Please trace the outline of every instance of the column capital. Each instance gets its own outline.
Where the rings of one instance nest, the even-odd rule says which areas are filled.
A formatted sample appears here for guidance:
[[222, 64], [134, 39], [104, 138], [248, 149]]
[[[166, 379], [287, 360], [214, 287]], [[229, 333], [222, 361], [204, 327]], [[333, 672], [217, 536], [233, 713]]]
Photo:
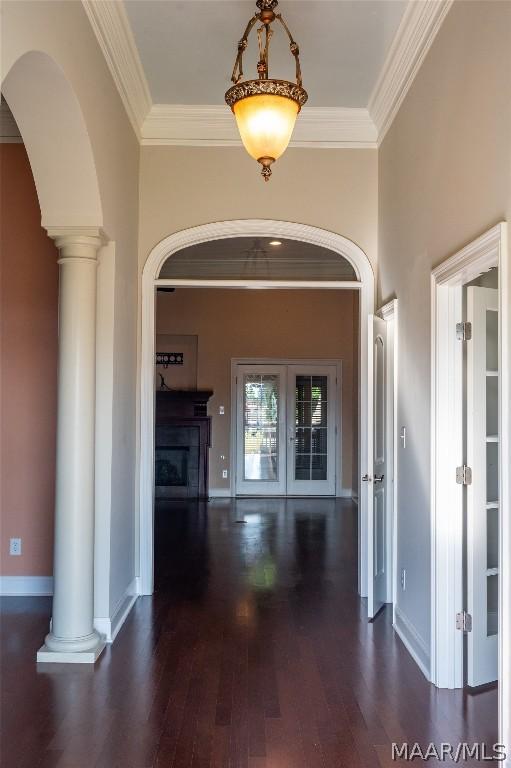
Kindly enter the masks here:
[[79, 259], [96, 260], [98, 249], [106, 244], [108, 240], [103, 230], [97, 227], [47, 227], [47, 234], [54, 240], [56, 245], [60, 252], [59, 262], [68, 259]]

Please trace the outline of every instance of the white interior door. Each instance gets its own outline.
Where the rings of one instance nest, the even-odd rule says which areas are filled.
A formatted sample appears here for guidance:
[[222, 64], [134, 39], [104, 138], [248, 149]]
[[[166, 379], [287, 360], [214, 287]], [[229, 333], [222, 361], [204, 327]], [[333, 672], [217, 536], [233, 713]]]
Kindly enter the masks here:
[[467, 345], [467, 462], [472, 471], [472, 482], [467, 487], [467, 610], [472, 618], [472, 628], [468, 635], [467, 683], [474, 687], [498, 680], [498, 668], [499, 494], [498, 459], [499, 455], [498, 412], [499, 374], [498, 339], [498, 290], [470, 286], [467, 290], [467, 319], [472, 325], [472, 335]]
[[284, 364], [238, 364], [236, 370], [236, 493], [242, 495], [336, 495], [336, 490], [338, 373], [336, 364], [314, 364], [288, 362]]
[[335, 495], [336, 489], [336, 403], [337, 399], [336, 366], [315, 365], [288, 365], [288, 412], [287, 429], [288, 435], [287, 470], [287, 493], [291, 495]]
[[286, 495], [286, 379], [287, 369], [285, 365], [239, 365], [237, 369], [237, 448], [236, 493], [248, 495]]
[[387, 330], [385, 321], [373, 315], [369, 317], [368, 334], [368, 349], [369, 353], [368, 368], [368, 442], [370, 462], [368, 472], [364, 477], [368, 499], [368, 617], [372, 619], [386, 602], [387, 580], [387, 544], [386, 540], [387, 526], [387, 449], [386, 430], [387, 374], [386, 370], [387, 354]]

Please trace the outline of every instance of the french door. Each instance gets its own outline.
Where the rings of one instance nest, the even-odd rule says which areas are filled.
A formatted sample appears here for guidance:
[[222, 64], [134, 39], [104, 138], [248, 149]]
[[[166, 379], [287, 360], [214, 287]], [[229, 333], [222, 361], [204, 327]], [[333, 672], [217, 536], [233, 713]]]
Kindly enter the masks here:
[[238, 365], [236, 376], [236, 493], [246, 495], [336, 495], [336, 435], [337, 368], [336, 364], [316, 365], [294, 363], [273, 365], [267, 364]]
[[467, 681], [470, 686], [475, 687], [497, 680], [498, 676], [499, 493], [498, 459], [499, 455], [498, 402], [499, 380], [498, 345], [498, 290], [470, 286], [467, 290], [467, 319], [471, 324], [471, 339], [467, 344], [467, 395], [466, 404], [467, 464], [472, 470], [471, 482], [467, 486], [467, 610], [472, 619], [471, 631], [467, 635]]

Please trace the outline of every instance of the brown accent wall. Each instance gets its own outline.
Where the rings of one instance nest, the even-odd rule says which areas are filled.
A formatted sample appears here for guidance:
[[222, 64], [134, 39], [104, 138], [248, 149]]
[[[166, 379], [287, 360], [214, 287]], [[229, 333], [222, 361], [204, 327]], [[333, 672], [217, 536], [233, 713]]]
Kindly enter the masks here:
[[[342, 488], [351, 489], [354, 466], [353, 437], [358, 408], [354, 386], [354, 345], [357, 328], [357, 291], [179, 289], [172, 293], [158, 293], [157, 314], [157, 334], [190, 334], [198, 336], [198, 388], [215, 390], [208, 406], [213, 419], [213, 442], [210, 454], [210, 489], [228, 488], [229, 480], [222, 479], [222, 469], [229, 468], [230, 432], [231, 359], [239, 357], [343, 359], [342, 414], [343, 439]], [[225, 416], [219, 416], [219, 405], [225, 406]], [[172, 369], [168, 368], [168, 380], [172, 386]]]
[[[1, 536], [0, 571], [1, 575], [52, 575], [53, 518], [55, 486], [55, 449], [57, 382], [57, 331], [58, 281], [57, 249], [40, 224], [41, 217], [34, 181], [25, 148], [22, 144], [0, 144], [0, 244], [1, 266], [0, 309], [1, 389], [0, 411], [1, 439], [1, 497], [0, 516]], [[22, 537], [22, 556], [9, 556], [9, 541], [11, 537]]]

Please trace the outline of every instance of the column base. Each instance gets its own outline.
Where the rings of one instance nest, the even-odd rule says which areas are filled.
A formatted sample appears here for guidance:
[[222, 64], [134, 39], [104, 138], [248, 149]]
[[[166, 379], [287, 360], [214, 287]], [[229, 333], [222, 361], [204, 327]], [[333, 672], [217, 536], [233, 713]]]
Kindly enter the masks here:
[[99, 635], [96, 631], [84, 638], [71, 639], [58, 638], [50, 633], [45, 639], [45, 644], [41, 647], [37, 653], [37, 663], [77, 663], [94, 664], [104, 649], [106, 644], [104, 637]]

